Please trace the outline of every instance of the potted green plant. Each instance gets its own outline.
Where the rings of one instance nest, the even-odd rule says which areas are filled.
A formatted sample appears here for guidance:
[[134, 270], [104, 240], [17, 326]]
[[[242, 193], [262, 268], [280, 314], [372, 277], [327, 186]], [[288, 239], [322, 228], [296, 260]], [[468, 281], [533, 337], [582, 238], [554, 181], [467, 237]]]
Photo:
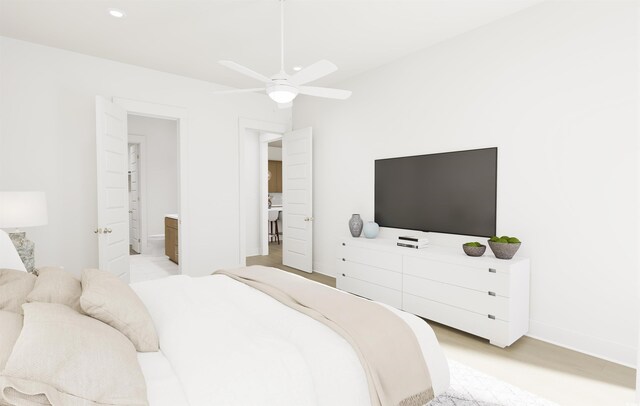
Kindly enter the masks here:
[[486, 246], [478, 242], [468, 242], [463, 244], [463, 250], [468, 256], [477, 257], [482, 256], [486, 250]]
[[515, 237], [503, 236], [499, 237], [493, 236], [487, 241], [496, 258], [503, 259], [511, 259], [516, 253], [520, 247], [521, 243], [519, 239]]

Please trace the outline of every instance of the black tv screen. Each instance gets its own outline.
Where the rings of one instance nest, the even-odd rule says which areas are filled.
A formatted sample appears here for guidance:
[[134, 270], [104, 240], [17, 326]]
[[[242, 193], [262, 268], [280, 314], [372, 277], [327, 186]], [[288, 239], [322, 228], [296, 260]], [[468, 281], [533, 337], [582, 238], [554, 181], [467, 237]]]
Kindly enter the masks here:
[[497, 148], [490, 148], [387, 159], [375, 160], [375, 220], [380, 226], [403, 229], [474, 236], [495, 236], [496, 228], [497, 157]]

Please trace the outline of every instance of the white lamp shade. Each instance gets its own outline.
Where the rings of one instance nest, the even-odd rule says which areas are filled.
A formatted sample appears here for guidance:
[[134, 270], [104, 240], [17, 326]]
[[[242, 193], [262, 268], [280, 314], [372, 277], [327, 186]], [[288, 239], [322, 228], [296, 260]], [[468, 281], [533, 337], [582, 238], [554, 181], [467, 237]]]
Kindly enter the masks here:
[[48, 221], [46, 201], [45, 193], [36, 191], [0, 191], [0, 228], [15, 228], [32, 227], [46, 225]]

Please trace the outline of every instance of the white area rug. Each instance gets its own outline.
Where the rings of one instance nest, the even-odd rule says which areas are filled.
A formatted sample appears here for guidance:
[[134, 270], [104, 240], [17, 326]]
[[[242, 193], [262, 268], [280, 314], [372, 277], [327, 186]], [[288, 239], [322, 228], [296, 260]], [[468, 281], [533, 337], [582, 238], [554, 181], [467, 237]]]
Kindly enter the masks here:
[[451, 386], [447, 391], [430, 402], [427, 406], [558, 406], [557, 404], [534, 395], [498, 379], [490, 376], [458, 362], [449, 360], [451, 379]]

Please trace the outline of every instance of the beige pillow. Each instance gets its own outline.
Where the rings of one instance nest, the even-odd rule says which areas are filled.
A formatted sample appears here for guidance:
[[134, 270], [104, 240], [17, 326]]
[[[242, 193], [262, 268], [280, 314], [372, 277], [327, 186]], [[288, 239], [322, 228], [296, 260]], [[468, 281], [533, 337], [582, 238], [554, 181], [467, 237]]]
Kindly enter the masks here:
[[68, 272], [61, 268], [55, 267], [38, 268], [38, 275], [33, 289], [26, 299], [29, 303], [34, 302], [57, 303], [66, 305], [77, 311], [81, 312], [80, 299], [82, 292], [81, 281]]
[[3, 368], [12, 351], [14, 345], [21, 331], [23, 323], [23, 316], [19, 314], [12, 312], [0, 310], [0, 372]]
[[0, 377], [0, 393], [9, 404], [22, 405], [147, 405], [146, 386], [134, 347], [122, 334], [103, 323], [74, 311], [65, 305], [48, 303], [28, 303], [23, 306], [25, 312], [23, 329]]
[[25, 303], [27, 295], [30, 293], [34, 286], [36, 278], [34, 275], [17, 270], [7, 269], [0, 269], [0, 310], [10, 311], [15, 313], [22, 314], [22, 304]]
[[[23, 323], [23, 316], [19, 314], [12, 312], [0, 310], [0, 371], [2, 371], [13, 349], [15, 343], [21, 331]], [[0, 394], [0, 406], [12, 406], [8, 403], [6, 403]]]
[[84, 312], [89, 315], [108, 324], [121, 332], [131, 340], [137, 350], [141, 352], [149, 352], [158, 351], [159, 347], [157, 334], [152, 320], [148, 311], [141, 300], [131, 288], [117, 277], [107, 272], [94, 269], [88, 269], [82, 271], [82, 295], [79, 301]]

